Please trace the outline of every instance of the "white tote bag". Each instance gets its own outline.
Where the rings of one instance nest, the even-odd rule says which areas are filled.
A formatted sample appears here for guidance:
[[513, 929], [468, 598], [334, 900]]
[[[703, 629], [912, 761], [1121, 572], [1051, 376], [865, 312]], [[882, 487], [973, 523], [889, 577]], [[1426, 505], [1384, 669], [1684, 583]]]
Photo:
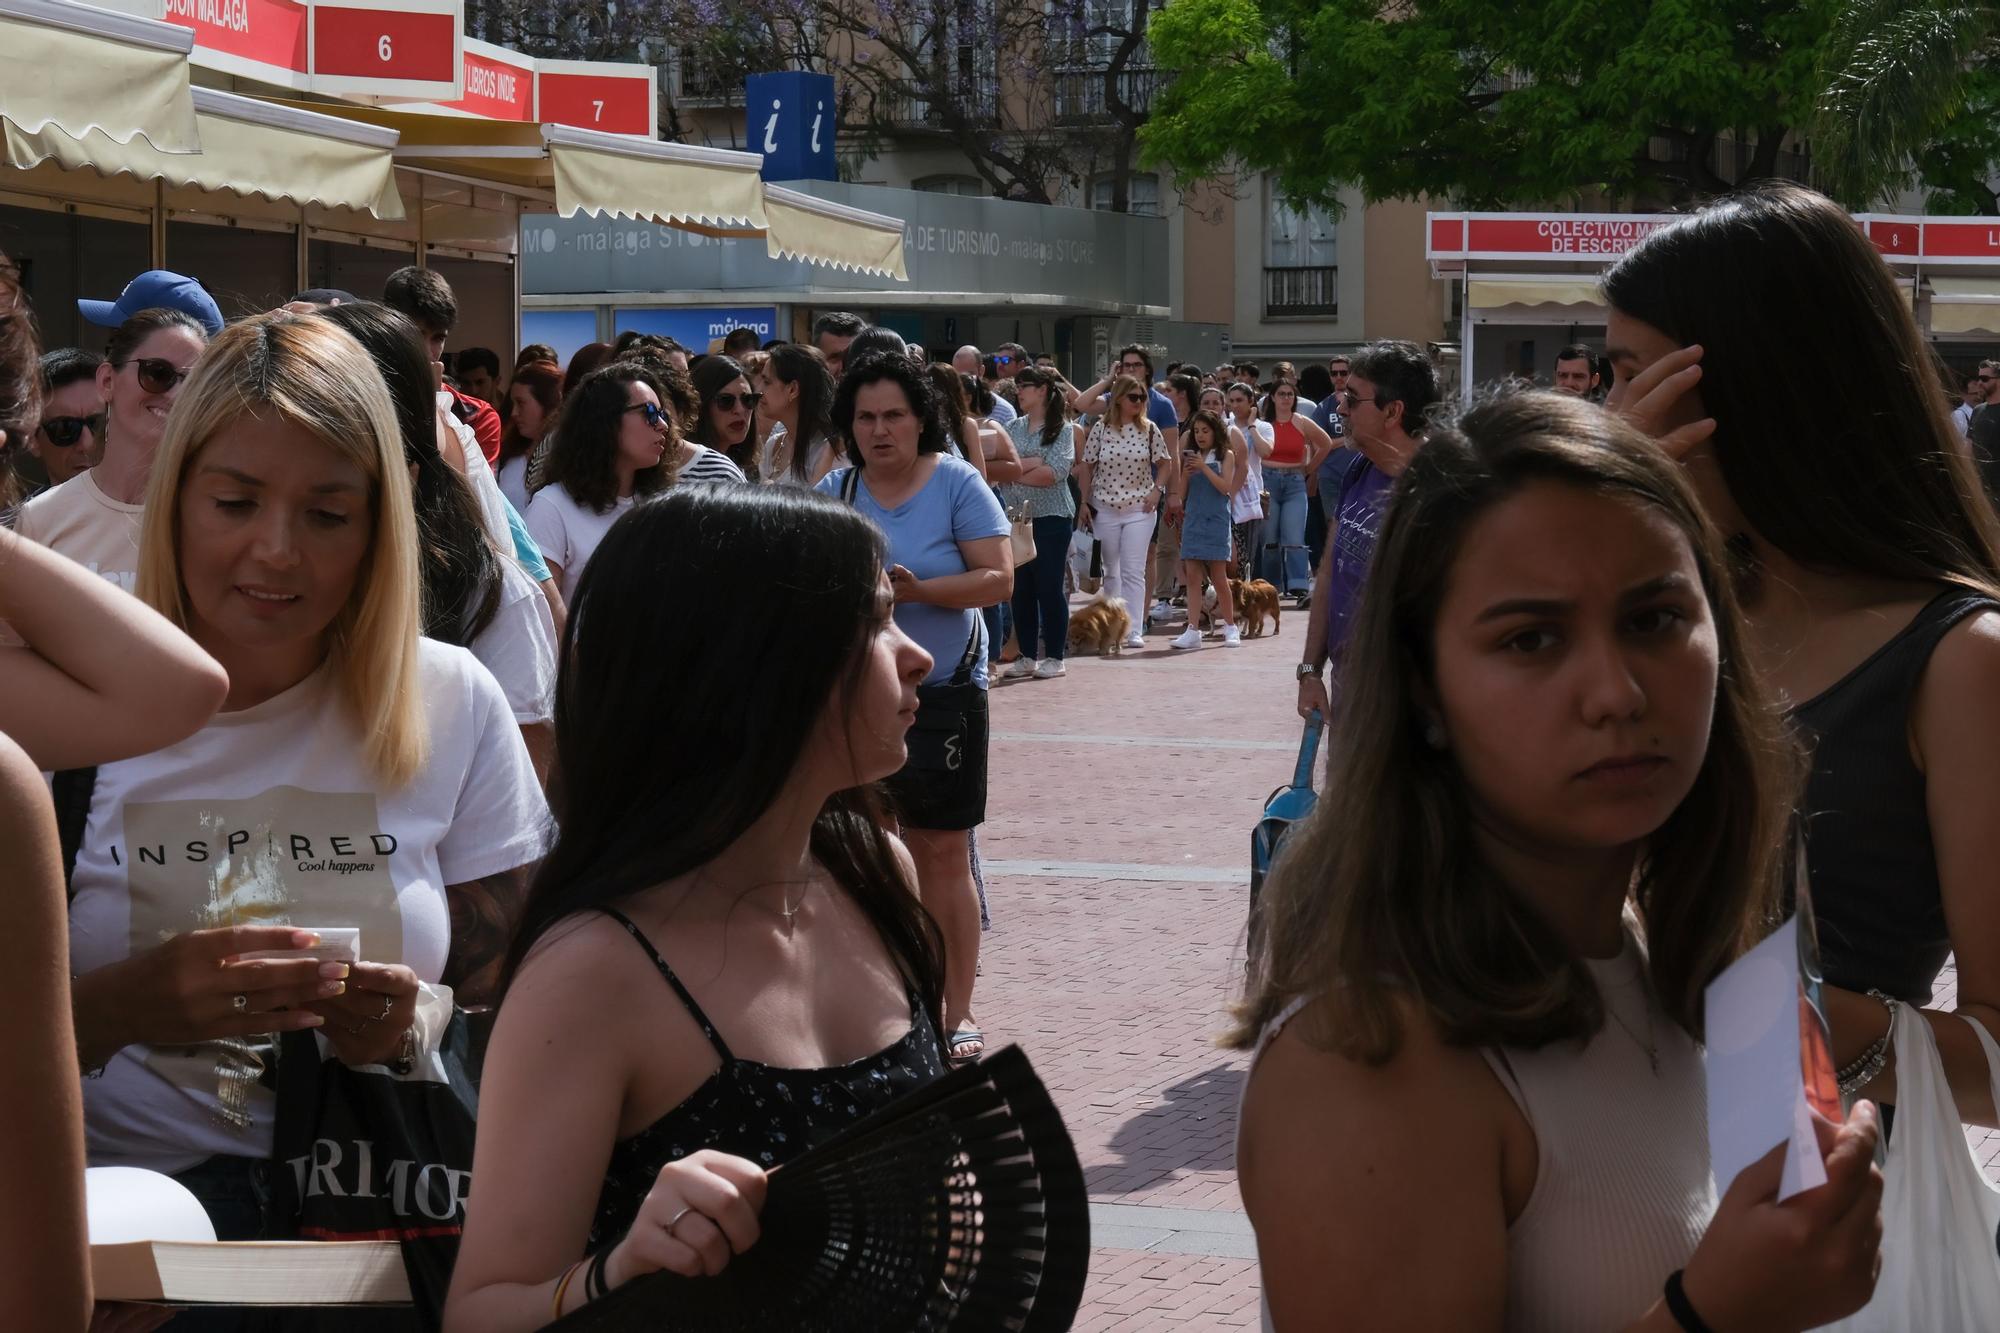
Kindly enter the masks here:
[[[1928, 1023], [1911, 1004], [1898, 1007], [1894, 1027], [1897, 1092], [1892, 1138], [1885, 1167], [1883, 1265], [1873, 1298], [1859, 1313], [1826, 1328], [1845, 1333], [1911, 1333], [1916, 1330], [2000, 1330], [2000, 1254], [1996, 1254], [1996, 1232], [2000, 1232], [2000, 1191], [1988, 1183], [1968, 1145]], [[2000, 1089], [2000, 1047], [1976, 1020], [1961, 1018], [1973, 1026], [1985, 1051], [1997, 1098]]]

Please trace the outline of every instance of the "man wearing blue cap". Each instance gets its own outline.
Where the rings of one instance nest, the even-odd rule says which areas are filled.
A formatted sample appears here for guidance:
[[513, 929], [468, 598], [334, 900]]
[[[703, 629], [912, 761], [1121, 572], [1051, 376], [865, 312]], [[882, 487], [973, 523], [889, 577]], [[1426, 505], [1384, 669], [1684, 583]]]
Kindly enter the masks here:
[[224, 327], [224, 320], [214, 300], [195, 279], [163, 270], [150, 270], [134, 278], [115, 301], [79, 299], [78, 308], [85, 321], [102, 327], [116, 328], [137, 311], [154, 308], [170, 308], [183, 311], [202, 323], [211, 338]]

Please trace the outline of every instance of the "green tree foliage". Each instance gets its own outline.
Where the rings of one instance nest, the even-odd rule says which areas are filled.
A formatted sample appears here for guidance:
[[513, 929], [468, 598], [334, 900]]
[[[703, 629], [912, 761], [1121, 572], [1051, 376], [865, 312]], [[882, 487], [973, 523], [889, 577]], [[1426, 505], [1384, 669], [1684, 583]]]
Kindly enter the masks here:
[[1820, 89], [1822, 52], [1839, 0], [1657, 0], [1627, 5], [1581, 0], [1172, 0], [1153, 20], [1147, 36], [1158, 63], [1173, 75], [1141, 137], [1148, 159], [1187, 181], [1215, 177], [1237, 164], [1276, 174], [1296, 201], [1331, 202], [1341, 186], [1356, 185], [1367, 199], [1435, 197], [1477, 208], [1598, 199], [1620, 207], [1678, 203], [1795, 166], [1781, 154], [1788, 133], [1808, 122]]

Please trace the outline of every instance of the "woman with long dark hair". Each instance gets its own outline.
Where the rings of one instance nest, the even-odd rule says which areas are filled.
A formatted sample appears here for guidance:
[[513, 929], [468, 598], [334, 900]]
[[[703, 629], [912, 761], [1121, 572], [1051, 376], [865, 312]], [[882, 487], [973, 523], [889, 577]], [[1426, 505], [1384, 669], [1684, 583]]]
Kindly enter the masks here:
[[550, 362], [533, 362], [516, 370], [508, 390], [510, 410], [495, 472], [502, 492], [519, 512], [528, 509], [534, 488], [530, 482], [541, 480], [537, 465], [546, 450], [542, 447], [562, 401], [565, 383], [565, 374]]
[[[757, 445], [752, 427], [759, 399], [740, 363], [727, 355], [706, 355], [689, 373], [699, 404], [689, 441], [721, 455], [738, 474], [732, 479], [745, 480], [758, 473]], [[710, 461], [698, 459], [683, 466], [689, 480], [719, 480], [731, 478], [709, 475]]]
[[611, 525], [641, 498], [664, 490], [674, 478], [669, 449], [673, 439], [673, 417], [662, 405], [662, 386], [650, 370], [631, 361], [614, 361], [587, 376], [566, 403], [551, 438], [546, 467], [546, 485], [535, 493], [526, 517], [530, 532], [559, 583], [566, 603], [572, 602], [583, 568]]
[[763, 481], [811, 487], [827, 474], [841, 454], [830, 413], [837, 388], [823, 356], [814, 348], [788, 342], [772, 349], [756, 377], [756, 387], [761, 394], [760, 413], [772, 425], [762, 469]]
[[[901, 768], [918, 686], [932, 661], [897, 625], [881, 533], [845, 504], [788, 487], [681, 486], [628, 517], [606, 539], [576, 595], [559, 693], [558, 840], [536, 880], [512, 954], [512, 981], [483, 1070], [480, 1130], [467, 1228], [444, 1318], [447, 1330], [498, 1333], [535, 1329], [598, 1292], [656, 1270], [712, 1275], [756, 1240], [764, 1173], [941, 1071], [942, 944], [871, 784]], [[759, 596], [715, 598], [696, 622], [660, 591], [683, 580], [691, 586], [750, 585]], [[595, 1283], [575, 1270], [596, 1255]]]
[[933, 388], [940, 426], [958, 457], [972, 466], [982, 478], [986, 477], [986, 451], [982, 442], [980, 421], [973, 413], [967, 387], [968, 378], [945, 363], [931, 363], [926, 370]]
[[1019, 455], [1020, 476], [1001, 491], [1008, 512], [1031, 520], [1037, 554], [1031, 562], [1016, 569], [1012, 609], [1020, 656], [1001, 673], [1006, 678], [1057, 678], [1066, 674], [1068, 604], [1063, 581], [1076, 509], [1067, 483], [1074, 462], [1076, 426], [1068, 420], [1061, 379], [1055, 372], [1027, 366], [1016, 374], [1021, 413], [1006, 427]]
[[[539, 774], [546, 774], [553, 741], [551, 729], [555, 667], [555, 629], [550, 609], [535, 581], [512, 558], [499, 552], [467, 481], [444, 457], [427, 353], [416, 325], [387, 305], [361, 301], [323, 308], [315, 315], [341, 327], [360, 342], [384, 377], [403, 432], [404, 455], [411, 472], [423, 593], [422, 622], [425, 636], [469, 649], [500, 683]], [[545, 369], [538, 362], [523, 373]]]
[[[1750, 649], [1813, 744], [1807, 851], [1837, 1061], [1847, 1093], [1895, 1102], [1895, 1068], [1887, 1040], [1896, 1004], [1927, 1006], [1948, 954], [1957, 960], [1956, 1008], [2000, 1028], [2000, 712], [2000, 525], [1938, 393], [1934, 359], [1883, 260], [1837, 204], [1799, 186], [1769, 186], [1717, 203], [1652, 235], [1607, 275], [1607, 356], [1617, 376], [1611, 399], [1679, 456], [1711, 517], [1729, 537], [1751, 629]], [[2000, 1124], [1977, 1034], [1940, 1008], [1928, 1017], [1958, 1108], [1970, 1122]], [[1837, 364], [1868, 367], [1865, 375], [1822, 377], [1814, 368]]]
[[1278, 380], [1264, 400], [1259, 416], [1273, 431], [1273, 447], [1260, 463], [1270, 508], [1256, 562], [1263, 578], [1277, 586], [1281, 593], [1296, 596], [1302, 605], [1311, 592], [1312, 568], [1304, 538], [1309, 506], [1306, 481], [1334, 446], [1330, 437], [1309, 415], [1311, 404], [1302, 407], [1295, 376]]
[[1630, 428], [1574, 398], [1521, 393], [1434, 430], [1399, 480], [1344, 667], [1327, 785], [1344, 799], [1323, 803], [1287, 842], [1263, 897], [1247, 992], [1228, 1044], [1254, 1052], [1239, 1126], [1238, 1169], [1272, 1327], [1322, 1326], [1330, 1309], [1352, 1328], [1590, 1330], [1807, 1329], [1851, 1313], [1871, 1295], [1880, 1236], [1877, 1115], [1864, 1101], [1839, 1128], [1815, 1121], [1828, 1183], [1779, 1204], [1785, 1144], [1726, 1181], [1712, 1181], [1701, 1041], [1705, 987], [1778, 921], [1800, 765], [1760, 687], [1717, 537], [1678, 468]]
[[1221, 641], [1227, 646], [1239, 646], [1241, 639], [1229, 579], [1231, 551], [1230, 501], [1246, 466], [1241, 435], [1232, 435], [1215, 412], [1196, 409], [1182, 434], [1181, 475], [1176, 483], [1185, 507], [1180, 551], [1189, 608], [1189, 627], [1169, 645], [1176, 650], [1198, 650], [1204, 638], [1199, 623], [1204, 573], [1216, 594], [1215, 615]]

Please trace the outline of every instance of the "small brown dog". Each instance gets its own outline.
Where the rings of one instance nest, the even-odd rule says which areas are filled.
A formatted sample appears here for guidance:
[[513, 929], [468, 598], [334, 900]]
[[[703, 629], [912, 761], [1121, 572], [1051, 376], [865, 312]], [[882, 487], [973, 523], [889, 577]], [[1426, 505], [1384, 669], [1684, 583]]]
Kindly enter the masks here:
[[1230, 582], [1236, 619], [1248, 638], [1260, 637], [1264, 631], [1264, 617], [1269, 616], [1273, 635], [1278, 633], [1281, 625], [1279, 594], [1275, 586], [1261, 579], [1247, 582], [1232, 578]]
[[1068, 646], [1072, 654], [1093, 653], [1112, 656], [1120, 656], [1122, 643], [1131, 630], [1130, 614], [1122, 599], [1100, 596], [1071, 614], [1068, 633]]

